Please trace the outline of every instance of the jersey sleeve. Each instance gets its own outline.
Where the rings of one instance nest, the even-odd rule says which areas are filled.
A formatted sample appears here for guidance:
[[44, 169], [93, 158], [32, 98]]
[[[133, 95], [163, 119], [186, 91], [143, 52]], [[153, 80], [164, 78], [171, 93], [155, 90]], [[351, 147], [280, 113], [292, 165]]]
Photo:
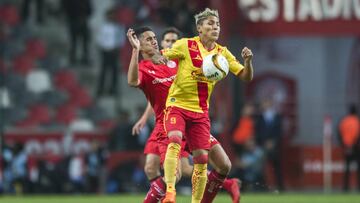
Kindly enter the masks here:
[[168, 49], [164, 49], [162, 52], [163, 55], [170, 59], [178, 59], [180, 60], [185, 58], [186, 48], [187, 39], [179, 39], [181, 40], [177, 40], [173, 45], [172, 48]]
[[227, 59], [229, 64], [229, 68], [230, 72], [231, 72], [236, 75], [237, 75], [241, 72], [244, 67], [229, 50], [225, 47], [223, 53], [222, 53], [226, 59]]

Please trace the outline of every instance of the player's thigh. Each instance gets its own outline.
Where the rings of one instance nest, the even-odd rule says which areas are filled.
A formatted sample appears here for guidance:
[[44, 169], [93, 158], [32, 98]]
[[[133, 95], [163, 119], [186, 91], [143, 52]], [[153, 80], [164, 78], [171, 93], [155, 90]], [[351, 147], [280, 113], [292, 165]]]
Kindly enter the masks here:
[[199, 119], [195, 119], [187, 125], [185, 136], [186, 137], [186, 141], [190, 150], [193, 154], [193, 156], [196, 156], [193, 151], [200, 150], [209, 150], [210, 148], [210, 120], [206, 117], [204, 116], [203, 118]]
[[160, 156], [157, 154], [151, 154], [151, 153], [146, 155], [145, 164], [145, 168], [150, 168], [156, 170], [160, 170]]
[[167, 135], [177, 135], [181, 137], [185, 134], [186, 123], [185, 120], [184, 115], [181, 109], [173, 107], [168, 107], [165, 112], [164, 121], [164, 129]]

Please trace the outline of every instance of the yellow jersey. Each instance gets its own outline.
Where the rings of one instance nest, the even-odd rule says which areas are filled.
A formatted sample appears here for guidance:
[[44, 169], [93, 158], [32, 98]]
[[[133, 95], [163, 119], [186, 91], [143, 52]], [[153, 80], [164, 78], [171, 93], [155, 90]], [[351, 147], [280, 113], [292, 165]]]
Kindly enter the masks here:
[[170, 88], [166, 103], [166, 107], [174, 106], [195, 112], [203, 113], [208, 112], [209, 100], [214, 87], [217, 81], [210, 81], [203, 75], [201, 65], [202, 67], [202, 61], [204, 57], [210, 54], [219, 53], [223, 55], [227, 60], [229, 64], [229, 69], [233, 74], [238, 75], [244, 67], [233, 55], [227, 48], [216, 43], [215, 49], [209, 50], [206, 49], [201, 42], [199, 36], [191, 38], [182, 38], [174, 43], [171, 49], [167, 49], [163, 50], [163, 55], [170, 59], [178, 59], [179, 63], [176, 77]]

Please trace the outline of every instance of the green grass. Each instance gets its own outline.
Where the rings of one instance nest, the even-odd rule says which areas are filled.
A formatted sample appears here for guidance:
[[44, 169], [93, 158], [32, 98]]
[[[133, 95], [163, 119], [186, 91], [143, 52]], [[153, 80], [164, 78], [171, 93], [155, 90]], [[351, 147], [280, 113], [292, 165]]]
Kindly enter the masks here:
[[[328, 195], [320, 194], [269, 194], [244, 194], [241, 199], [241, 203], [360, 203], [360, 195], [352, 194], [347, 195], [343, 194], [326, 194]], [[99, 196], [84, 195], [72, 196], [45, 196], [10, 196], [0, 197], [0, 203], [142, 203], [144, 195], [133, 195]], [[231, 203], [231, 200], [229, 196], [224, 194], [220, 194], [215, 200], [214, 203]], [[177, 203], [190, 203], [190, 196], [178, 196]]]

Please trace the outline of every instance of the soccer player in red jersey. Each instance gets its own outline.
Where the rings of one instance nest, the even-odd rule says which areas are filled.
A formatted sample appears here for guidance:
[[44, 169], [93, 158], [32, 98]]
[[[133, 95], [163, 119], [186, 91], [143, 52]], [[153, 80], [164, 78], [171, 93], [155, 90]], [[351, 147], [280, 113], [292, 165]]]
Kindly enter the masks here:
[[208, 151], [210, 148], [210, 122], [208, 112], [209, 99], [216, 82], [208, 80], [202, 73], [202, 61], [204, 57], [210, 54], [221, 54], [228, 60], [230, 71], [244, 81], [248, 81], [252, 80], [253, 74], [252, 60], [253, 54], [246, 46], [241, 53], [245, 65], [240, 64], [227, 48], [216, 43], [219, 37], [220, 31], [220, 25], [218, 12], [207, 8], [195, 16], [197, 30], [200, 35], [192, 38], [184, 38], [179, 40], [169, 49], [164, 50], [162, 57], [153, 56], [152, 61], [156, 63], [166, 62], [169, 59], [177, 59], [179, 64], [177, 75], [169, 90], [166, 105], [167, 108], [164, 119], [164, 125], [170, 142], [167, 149], [164, 164], [164, 174], [166, 185], [166, 195], [163, 201], [165, 203], [174, 203], [176, 198], [175, 181], [176, 180], [175, 173], [179, 163], [177, 158], [181, 150], [181, 140], [185, 137], [187, 145], [192, 153], [194, 161], [194, 169], [192, 177], [192, 203], [199, 203], [208, 196], [203, 194], [212, 189], [207, 187], [211, 185], [207, 184], [207, 175]]
[[[231, 166], [229, 159], [225, 152], [217, 140], [212, 137], [211, 142], [210, 157], [210, 161], [214, 167], [214, 169], [208, 173], [210, 181], [207, 183], [212, 185], [212, 189], [206, 195], [212, 197], [207, 200], [202, 202], [204, 203], [211, 202], [216, 195], [221, 186], [230, 194], [234, 203], [238, 203], [240, 198], [239, 185], [239, 180], [234, 178], [230, 179], [225, 179], [226, 175], [229, 173]], [[144, 152], [146, 155], [144, 170], [151, 183], [151, 187], [148, 194], [145, 199], [154, 199], [147, 202], [158, 202], [154, 201], [162, 196], [157, 192], [163, 190], [158, 185], [162, 186], [162, 183], [160, 175], [160, 152], [158, 147], [156, 135], [157, 135], [156, 127], [146, 143]], [[179, 31], [174, 28], [168, 28], [163, 34], [161, 44], [162, 48], [170, 48], [173, 43], [179, 38]], [[153, 112], [150, 101], [144, 113], [137, 123], [133, 126], [133, 134], [138, 134], [145, 124], [148, 118]], [[181, 158], [181, 169], [184, 176], [190, 177], [194, 168], [190, 165], [187, 153], [182, 153]], [[166, 100], [166, 96], [158, 99]], [[168, 85], [167, 83], [163, 85]], [[167, 86], [168, 89], [170, 86]], [[162, 85], [164, 84], [157, 84]]]
[[[136, 30], [130, 29], [128, 31], [127, 36], [133, 48], [131, 60], [129, 65], [128, 78], [128, 84], [131, 86], [140, 88], [144, 93], [151, 106], [155, 113], [156, 122], [152, 133], [147, 142], [144, 152], [146, 155], [145, 171], [151, 182], [150, 189], [143, 203], [153, 203], [157, 202], [163, 198], [165, 194], [165, 184], [162, 179], [159, 168], [165, 158], [165, 154], [168, 142], [168, 139], [164, 131], [163, 124], [164, 109], [169, 87], [170, 87], [176, 75], [177, 69], [177, 65], [175, 61], [169, 61], [167, 65], [154, 65], [150, 59], [153, 55], [159, 51], [156, 37], [153, 31], [147, 27], [142, 27]], [[177, 175], [177, 179], [179, 179], [182, 171], [178, 170], [175, 172]], [[182, 157], [186, 157], [188, 156], [183, 149]], [[133, 131], [134, 133], [138, 132], [139, 128], [137, 126]], [[139, 61], [139, 55], [140, 53], [143, 59]], [[141, 120], [146, 118], [149, 113], [147, 113]], [[141, 126], [142, 124], [136, 124]]]

